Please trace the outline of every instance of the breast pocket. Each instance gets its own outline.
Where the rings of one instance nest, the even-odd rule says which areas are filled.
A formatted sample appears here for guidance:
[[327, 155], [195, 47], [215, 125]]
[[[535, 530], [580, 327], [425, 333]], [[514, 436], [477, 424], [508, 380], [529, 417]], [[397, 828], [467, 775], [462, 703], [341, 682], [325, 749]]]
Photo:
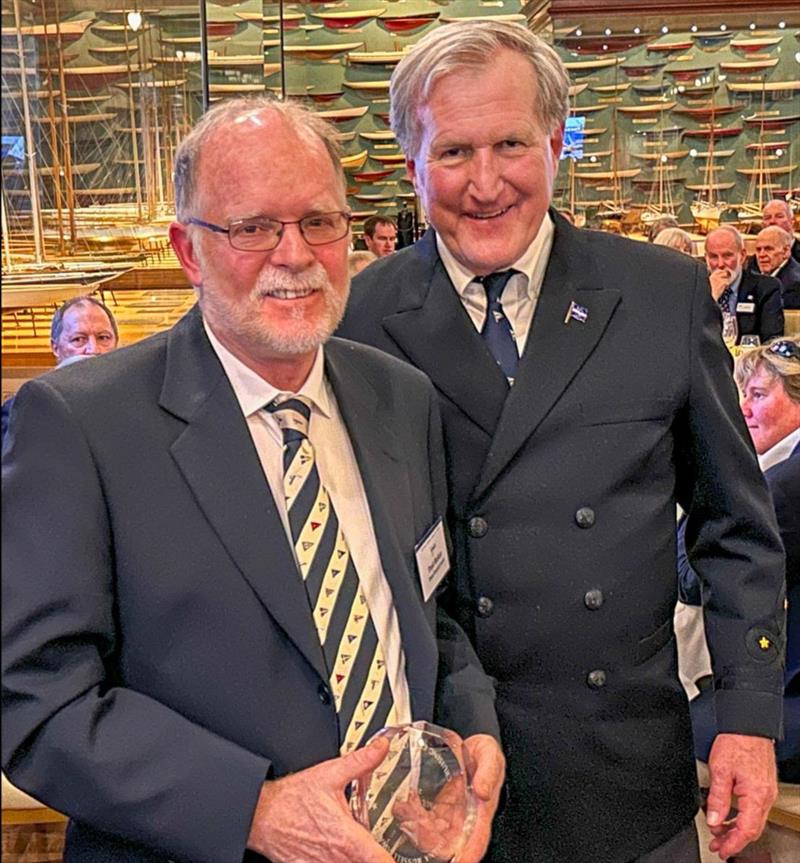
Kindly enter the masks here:
[[673, 410], [670, 399], [654, 398], [635, 400], [617, 400], [599, 404], [582, 403], [580, 408], [581, 414], [581, 424], [585, 426], [595, 426], [628, 423], [664, 421], [670, 418]]

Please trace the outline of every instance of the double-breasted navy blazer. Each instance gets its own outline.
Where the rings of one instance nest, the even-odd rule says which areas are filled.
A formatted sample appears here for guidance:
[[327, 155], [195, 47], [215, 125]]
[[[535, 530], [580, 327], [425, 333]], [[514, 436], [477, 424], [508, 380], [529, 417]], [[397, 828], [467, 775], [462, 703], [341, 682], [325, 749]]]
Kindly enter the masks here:
[[[22, 387], [15, 400], [11, 429], [3, 454], [3, 764], [14, 783], [73, 819], [68, 832], [66, 861], [240, 861], [261, 783], [338, 755], [338, 726], [320, 645], [292, 553], [241, 410], [195, 309], [170, 331], [91, 362], [52, 372]], [[413, 547], [445, 507], [440, 421], [434, 392], [423, 375], [373, 349], [333, 339], [325, 348], [326, 372], [352, 440], [400, 626], [413, 716], [445, 723], [465, 735], [480, 731], [498, 734], [492, 688], [462, 630], [420, 597]]]
[[[432, 231], [411, 248], [375, 262], [356, 278], [340, 335], [380, 347], [429, 374], [442, 404], [457, 579], [454, 606], [487, 671], [497, 679], [498, 710], [508, 762], [508, 804], [496, 823], [491, 860], [626, 863], [666, 841], [692, 820], [697, 807], [689, 714], [677, 675], [672, 620], [676, 597], [675, 502], [687, 508], [697, 564], [711, 585], [709, 634], [717, 672], [717, 713], [725, 730], [774, 736], [780, 731], [783, 630], [783, 554], [771, 505], [738, 405], [729, 356], [721, 340], [719, 312], [712, 300], [705, 268], [674, 251], [572, 227], [557, 216], [554, 242], [527, 344], [511, 390], [462, 306], [438, 255]], [[583, 322], [569, 315], [572, 302], [586, 310]]]

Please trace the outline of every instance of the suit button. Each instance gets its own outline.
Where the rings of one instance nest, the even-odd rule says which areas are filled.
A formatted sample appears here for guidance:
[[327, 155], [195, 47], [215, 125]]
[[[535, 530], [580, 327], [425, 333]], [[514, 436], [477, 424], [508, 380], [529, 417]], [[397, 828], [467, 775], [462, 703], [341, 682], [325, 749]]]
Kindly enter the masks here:
[[493, 614], [494, 608], [494, 603], [492, 599], [486, 596], [480, 596], [477, 602], [477, 613], [479, 617], [487, 618]]
[[327, 685], [321, 683], [318, 687], [318, 696], [321, 702], [325, 705], [329, 705], [331, 702], [331, 694], [329, 689]]
[[590, 687], [595, 689], [599, 689], [606, 685], [606, 671], [599, 669], [590, 672], [587, 677], [587, 682]]
[[470, 536], [474, 538], [482, 538], [488, 533], [488, 523], [483, 517], [474, 517], [469, 520], [468, 529]]
[[589, 528], [593, 526], [595, 522], [595, 513], [593, 509], [589, 507], [582, 507], [575, 512], [575, 520], [578, 526], [582, 528]]
[[599, 589], [589, 589], [584, 596], [584, 602], [586, 607], [591, 610], [595, 610], [600, 608], [605, 600], [602, 591]]

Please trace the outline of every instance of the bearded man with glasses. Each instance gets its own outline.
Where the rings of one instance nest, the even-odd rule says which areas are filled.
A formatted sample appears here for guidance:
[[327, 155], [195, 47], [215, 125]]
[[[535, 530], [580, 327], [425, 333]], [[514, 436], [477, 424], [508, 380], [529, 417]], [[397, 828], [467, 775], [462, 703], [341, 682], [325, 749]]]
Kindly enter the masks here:
[[183, 142], [175, 158], [176, 220], [169, 229], [173, 246], [198, 296], [198, 305], [170, 330], [96, 362], [97, 369], [65, 370], [26, 385], [17, 396], [18, 439], [3, 454], [4, 530], [4, 767], [17, 785], [70, 817], [65, 858], [151, 863], [156, 860], [391, 863], [392, 857], [353, 819], [344, 792], [352, 780], [374, 770], [387, 753], [386, 741], [364, 746], [378, 728], [416, 720], [436, 720], [464, 737], [472, 783], [478, 797], [477, 823], [460, 861], [475, 863], [483, 856], [504, 773], [493, 690], [462, 630], [437, 608], [435, 585], [423, 585], [418, 547], [447, 511], [440, 423], [434, 391], [423, 375], [375, 350], [330, 339], [348, 300], [349, 215], [334, 129], [299, 105], [268, 100], [232, 100], [212, 109]]

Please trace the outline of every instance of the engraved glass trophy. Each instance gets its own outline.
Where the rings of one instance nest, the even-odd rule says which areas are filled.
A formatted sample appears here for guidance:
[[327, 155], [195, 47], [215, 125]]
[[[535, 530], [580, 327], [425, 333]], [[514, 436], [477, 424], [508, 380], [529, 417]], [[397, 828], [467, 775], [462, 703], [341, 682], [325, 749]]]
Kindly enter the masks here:
[[475, 822], [476, 802], [467, 774], [466, 753], [461, 738], [454, 732], [426, 722], [419, 721], [406, 725], [382, 729], [375, 737], [387, 737], [391, 744], [386, 758], [373, 772], [352, 782], [350, 803], [355, 817], [393, 857], [397, 863], [452, 863], [463, 849]]

